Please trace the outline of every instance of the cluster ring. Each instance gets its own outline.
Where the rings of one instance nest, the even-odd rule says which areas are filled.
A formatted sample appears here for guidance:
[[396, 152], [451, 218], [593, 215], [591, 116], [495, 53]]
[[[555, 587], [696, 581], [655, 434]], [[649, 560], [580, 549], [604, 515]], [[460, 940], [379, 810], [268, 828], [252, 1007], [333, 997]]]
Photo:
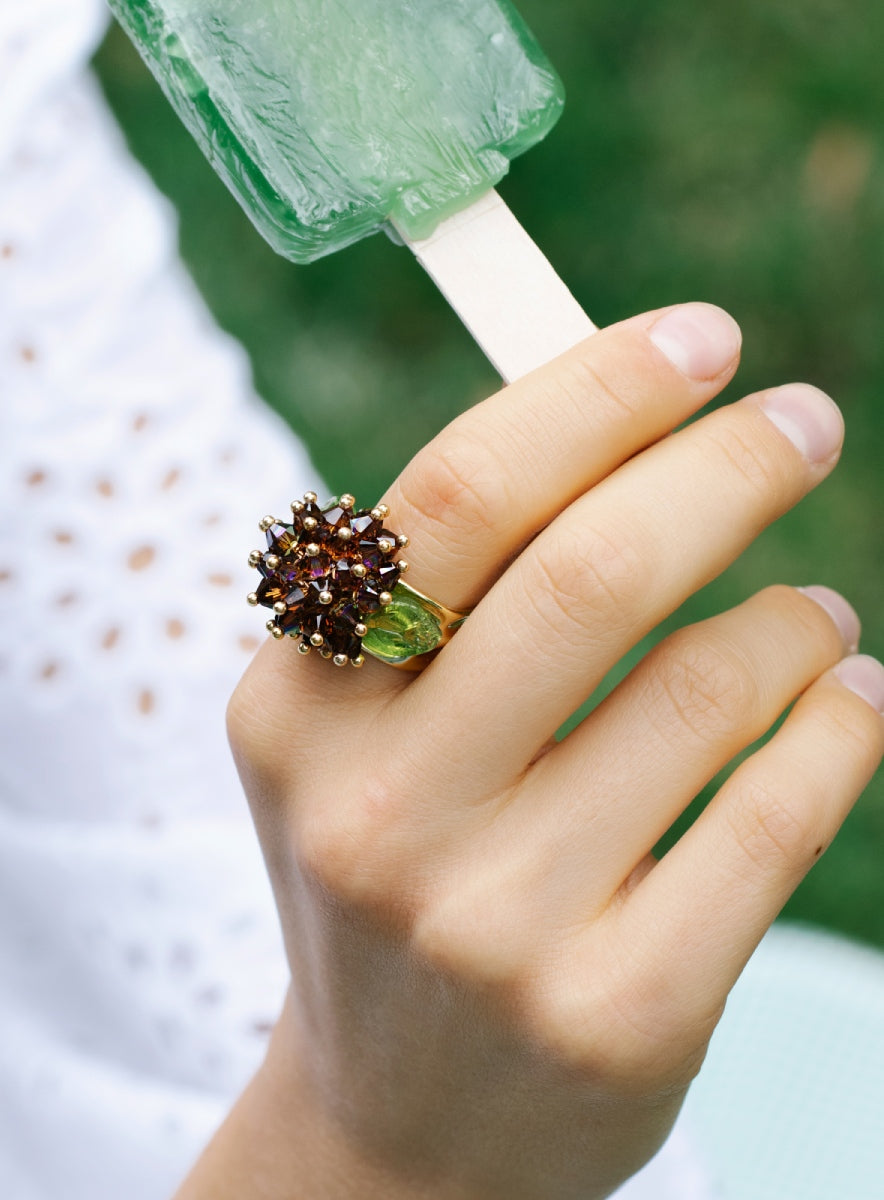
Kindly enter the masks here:
[[422, 668], [465, 620], [467, 613], [456, 612], [405, 584], [401, 578], [409, 564], [399, 556], [409, 539], [386, 528], [387, 505], [357, 511], [353, 495], [345, 494], [320, 505], [314, 491], [291, 503], [290, 521], [267, 515], [259, 524], [267, 539], [267, 550], [252, 550], [248, 562], [262, 577], [256, 589], [246, 597], [250, 605], [267, 607], [274, 613], [265, 626], [274, 638], [297, 638], [299, 652], [305, 655], [315, 651], [338, 666], [362, 667], [366, 653], [395, 666], [413, 670]]

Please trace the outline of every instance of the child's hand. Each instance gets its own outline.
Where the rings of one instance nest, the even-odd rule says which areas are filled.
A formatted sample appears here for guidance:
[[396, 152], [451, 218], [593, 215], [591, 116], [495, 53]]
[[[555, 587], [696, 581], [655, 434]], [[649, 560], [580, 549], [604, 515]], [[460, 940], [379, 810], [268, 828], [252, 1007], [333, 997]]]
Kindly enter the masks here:
[[[476, 610], [427, 670], [415, 677], [369, 660], [361, 674], [297, 655], [293, 642], [267, 642], [242, 681], [230, 706], [230, 734], [276, 892], [294, 981], [265, 1065], [181, 1195], [195, 1195], [214, 1170], [213, 1196], [586, 1200], [607, 1195], [655, 1152], [666, 1136], [739, 971], [788, 896], [826, 846], [878, 763], [884, 744], [884, 671], [870, 659], [853, 657], [859, 624], [835, 593], [772, 586], [737, 608], [666, 638], [562, 745], [550, 745], [555, 731], [632, 646], [828, 474], [839, 456], [843, 426], [835, 405], [812, 388], [795, 385], [749, 397], [666, 437], [729, 381], [739, 358], [739, 330], [719, 309], [691, 305], [639, 317], [606, 331], [460, 417], [417, 456], [387, 496], [390, 527], [409, 534], [410, 584], [453, 608]], [[694, 826], [658, 865], [651, 848], [704, 784], [798, 697], [798, 703], [774, 739], [740, 766]]]

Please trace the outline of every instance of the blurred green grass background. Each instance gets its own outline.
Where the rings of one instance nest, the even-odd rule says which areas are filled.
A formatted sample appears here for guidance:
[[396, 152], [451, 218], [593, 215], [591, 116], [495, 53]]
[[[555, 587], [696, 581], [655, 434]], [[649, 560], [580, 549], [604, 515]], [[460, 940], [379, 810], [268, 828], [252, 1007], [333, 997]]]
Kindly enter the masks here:
[[[679, 0], [653, 7], [635, 0], [521, 0], [518, 6], [564, 78], [569, 100], [564, 117], [547, 141], [517, 162], [500, 190], [598, 324], [608, 324], [648, 308], [697, 298], [721, 304], [739, 319], [745, 336], [742, 368], [722, 399], [793, 379], [808, 379], [834, 394], [847, 416], [848, 438], [840, 469], [821, 489], [765, 534], [727, 573], [695, 597], [654, 635], [736, 603], [770, 582], [827, 583], [843, 590], [865, 618], [863, 649], [884, 657], [884, 540], [882, 534], [884, 243], [884, 8], [875, 0], [745, 1], [736, 7]], [[96, 58], [100, 77], [134, 151], [179, 210], [182, 254], [220, 323], [248, 347], [259, 390], [301, 433], [328, 485], [373, 500], [416, 450], [456, 414], [498, 386], [494, 374], [410, 255], [380, 236], [306, 268], [296, 268], [269, 251], [195, 148], [123, 35], [114, 28]], [[849, 818], [838, 840], [793, 897], [786, 913], [884, 946], [884, 776], [881, 772]], [[709, 787], [672, 833], [675, 837], [712, 792]], [[608, 687], [648, 648], [643, 644], [613, 675]]]

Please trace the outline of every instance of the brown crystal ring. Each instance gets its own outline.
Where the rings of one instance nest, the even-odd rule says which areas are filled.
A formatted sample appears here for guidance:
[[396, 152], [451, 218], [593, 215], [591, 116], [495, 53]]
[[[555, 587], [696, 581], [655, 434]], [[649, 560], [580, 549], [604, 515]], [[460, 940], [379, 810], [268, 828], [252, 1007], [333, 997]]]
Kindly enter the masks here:
[[408, 543], [408, 537], [386, 529], [387, 505], [356, 511], [353, 495], [344, 495], [319, 506], [314, 492], [306, 492], [302, 500], [292, 501], [290, 523], [268, 515], [259, 523], [267, 538], [267, 550], [252, 550], [248, 563], [263, 576], [256, 590], [247, 596], [250, 605], [261, 605], [274, 611], [266, 627], [275, 638], [290, 636], [299, 640], [298, 651], [305, 655], [315, 651], [336, 665], [362, 667], [365, 652], [393, 666], [414, 670], [422, 668], [433, 654], [449, 640], [468, 614], [454, 611], [408, 586], [401, 579], [409, 564], [397, 555]]

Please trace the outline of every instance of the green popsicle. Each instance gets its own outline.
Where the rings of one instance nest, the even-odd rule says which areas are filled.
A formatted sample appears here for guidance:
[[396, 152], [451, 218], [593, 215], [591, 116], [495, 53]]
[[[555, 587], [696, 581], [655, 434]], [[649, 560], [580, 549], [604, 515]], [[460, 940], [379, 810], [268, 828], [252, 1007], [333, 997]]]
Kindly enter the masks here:
[[[280, 253], [297, 262], [309, 262], [386, 227], [411, 245], [432, 236], [436, 266], [415, 250], [506, 378], [522, 370], [526, 334], [506, 320], [490, 341], [511, 337], [520, 357], [512, 363], [490, 343], [469, 311], [483, 291], [475, 276], [487, 271], [471, 249], [449, 279], [448, 249], [439, 250], [438, 226], [478, 203], [485, 214], [494, 184], [507, 172], [509, 160], [544, 137], [560, 114], [564, 100], [557, 76], [509, 0], [110, 0], [110, 5], [136, 43], [181, 118], [266, 239]], [[536, 258], [540, 255], [514, 221], [502, 222], [498, 212], [493, 232], [471, 231], [471, 239], [527, 242]], [[497, 247], [511, 270], [525, 254], [501, 244]], [[584, 315], [572, 315], [573, 328], [584, 335], [593, 328]], [[531, 356], [541, 362], [558, 349], [544, 345]], [[530, 273], [515, 282], [537, 292], [538, 282]], [[487, 299], [495, 310], [497, 284]], [[566, 345], [578, 339], [568, 331]]]
[[113, 0], [110, 5], [130, 33], [183, 120], [260, 230], [279, 253], [305, 263], [359, 240], [392, 219], [410, 238], [425, 238], [444, 217], [467, 206], [504, 177], [511, 159], [545, 136], [564, 105], [560, 83], [533, 37], [505, 0]]

